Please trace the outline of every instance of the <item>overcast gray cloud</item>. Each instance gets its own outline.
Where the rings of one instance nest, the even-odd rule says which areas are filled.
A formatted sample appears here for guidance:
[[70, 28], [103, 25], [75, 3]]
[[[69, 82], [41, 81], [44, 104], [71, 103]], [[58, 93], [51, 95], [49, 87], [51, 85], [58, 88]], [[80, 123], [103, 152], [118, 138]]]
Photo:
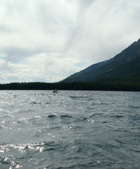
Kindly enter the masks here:
[[0, 83], [14, 82], [15, 81], [19, 82], [38, 81], [53, 82], [61, 80], [74, 73], [83, 69], [92, 64], [109, 59], [120, 52], [129, 45], [140, 38], [140, 0], [119, 0], [115, 1], [109, 0], [37, 0], [1, 0], [0, 5]]

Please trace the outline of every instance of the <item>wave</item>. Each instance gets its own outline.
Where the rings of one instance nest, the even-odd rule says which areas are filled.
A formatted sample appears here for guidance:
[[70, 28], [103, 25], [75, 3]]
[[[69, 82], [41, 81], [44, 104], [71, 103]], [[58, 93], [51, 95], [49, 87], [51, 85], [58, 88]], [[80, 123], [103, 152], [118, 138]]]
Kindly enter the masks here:
[[118, 118], [123, 118], [125, 116], [123, 115], [114, 115], [109, 117]]
[[129, 105], [128, 107], [138, 109], [140, 108], [140, 106], [133, 105]]
[[67, 114], [57, 115], [59, 114], [50, 114], [49, 113], [48, 118], [72, 118], [72, 116]]
[[88, 96], [69, 96], [70, 98], [75, 99], [79, 99], [88, 98]]

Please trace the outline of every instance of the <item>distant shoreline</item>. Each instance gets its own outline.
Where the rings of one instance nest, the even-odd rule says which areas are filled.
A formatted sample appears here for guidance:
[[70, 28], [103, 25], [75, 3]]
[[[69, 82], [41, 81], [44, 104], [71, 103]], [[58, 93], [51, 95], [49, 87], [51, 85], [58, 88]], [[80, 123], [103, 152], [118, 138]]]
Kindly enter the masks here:
[[59, 82], [55, 83], [37, 82], [24, 82], [18, 83], [20, 82], [13, 82], [15, 83], [0, 84], [0, 90], [52, 90], [56, 89], [61, 90], [85, 90], [110, 91], [140, 91], [140, 83], [124, 82], [81, 82], [63, 83]]

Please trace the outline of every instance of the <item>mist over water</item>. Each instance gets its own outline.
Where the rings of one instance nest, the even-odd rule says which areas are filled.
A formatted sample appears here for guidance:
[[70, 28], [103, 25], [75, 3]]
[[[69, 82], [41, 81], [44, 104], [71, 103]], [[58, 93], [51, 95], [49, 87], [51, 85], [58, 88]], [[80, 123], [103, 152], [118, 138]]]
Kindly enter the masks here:
[[106, 169], [140, 169], [140, 92], [119, 92], [97, 91], [59, 91], [57, 95], [51, 92], [53, 91], [0, 91], [0, 169], [13, 169], [17, 168], [28, 169], [83, 169], [87, 168]]

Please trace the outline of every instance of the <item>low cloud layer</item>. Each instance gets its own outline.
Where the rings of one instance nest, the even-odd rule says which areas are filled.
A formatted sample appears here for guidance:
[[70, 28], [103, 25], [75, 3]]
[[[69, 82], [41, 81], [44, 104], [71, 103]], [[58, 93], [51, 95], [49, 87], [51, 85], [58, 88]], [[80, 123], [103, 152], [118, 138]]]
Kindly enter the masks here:
[[104, 0], [51, 0], [25, 0], [18, 1], [20, 0], [1, 0], [0, 11], [0, 83], [17, 82], [41, 81], [46, 82], [54, 82], [59, 81], [74, 73], [83, 69], [92, 64], [109, 59], [117, 54], [132, 43], [140, 38], [140, 24], [139, 20], [140, 16], [140, 0], [117, 0], [118, 1]]

